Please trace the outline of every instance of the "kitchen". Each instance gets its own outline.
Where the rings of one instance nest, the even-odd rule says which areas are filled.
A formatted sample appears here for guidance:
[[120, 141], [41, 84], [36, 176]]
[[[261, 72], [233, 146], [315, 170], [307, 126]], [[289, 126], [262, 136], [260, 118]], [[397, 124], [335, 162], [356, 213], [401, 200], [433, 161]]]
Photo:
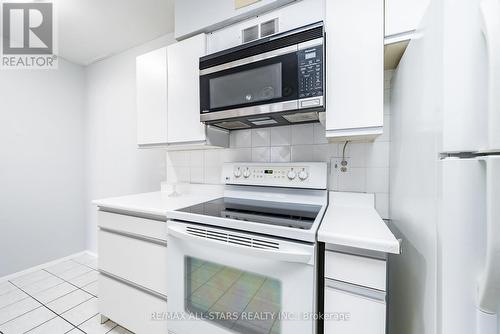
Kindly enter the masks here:
[[[500, 324], [497, 316], [500, 299], [498, 200], [500, 193], [500, 103], [496, 96], [499, 73], [500, 2], [496, 0], [383, 0], [215, 0], [210, 2], [191, 0], [63, 1], [2, 1], [3, 59], [16, 59], [0, 67], [2, 148], [1, 152], [0, 333], [283, 333], [495, 334]], [[22, 68], [24, 60], [37, 53], [47, 60], [37, 68]], [[46, 23], [51, 22], [52, 40], [47, 40]], [[14, 29], [26, 21], [25, 32]], [[40, 53], [41, 44], [51, 49]]]

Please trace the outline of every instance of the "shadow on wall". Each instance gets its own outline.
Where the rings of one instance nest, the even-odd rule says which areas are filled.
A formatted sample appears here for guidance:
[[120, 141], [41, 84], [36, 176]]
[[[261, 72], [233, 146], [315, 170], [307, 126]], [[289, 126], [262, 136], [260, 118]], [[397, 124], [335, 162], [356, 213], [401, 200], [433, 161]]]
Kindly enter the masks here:
[[[399, 334], [416, 333], [425, 334], [424, 301], [426, 288], [425, 281], [422, 277], [427, 277], [428, 274], [426, 269], [427, 265], [425, 258], [396, 226], [401, 223], [391, 221], [390, 226], [391, 230], [398, 239], [402, 239], [402, 255], [391, 255], [389, 269], [389, 315], [388, 313], [389, 334]], [[397, 279], [404, 276], [406, 280]]]

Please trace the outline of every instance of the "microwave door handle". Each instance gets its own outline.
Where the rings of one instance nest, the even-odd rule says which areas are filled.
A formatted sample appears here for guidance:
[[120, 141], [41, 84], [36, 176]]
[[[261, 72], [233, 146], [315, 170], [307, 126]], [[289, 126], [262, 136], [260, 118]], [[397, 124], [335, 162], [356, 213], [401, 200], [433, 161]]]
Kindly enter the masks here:
[[168, 235], [184, 241], [191, 242], [198, 244], [202, 244], [209, 247], [217, 248], [227, 250], [228, 252], [235, 252], [246, 255], [277, 261], [301, 263], [308, 264], [311, 260], [313, 252], [308, 253], [308, 252], [288, 250], [284, 251], [255, 248], [206, 238], [194, 236], [184, 231], [180, 228], [170, 226], [166, 229], [168, 230]]
[[479, 281], [478, 294], [479, 304], [479, 308], [482, 312], [493, 314], [498, 312], [500, 304], [500, 204], [500, 156], [491, 156], [479, 158], [486, 164], [486, 206], [487, 232], [486, 253], [485, 266]]
[[487, 90], [488, 94], [488, 132], [489, 150], [496, 149], [500, 149], [500, 60], [500, 0], [483, 0], [480, 5], [482, 26], [482, 30], [486, 41], [488, 73], [488, 86]]

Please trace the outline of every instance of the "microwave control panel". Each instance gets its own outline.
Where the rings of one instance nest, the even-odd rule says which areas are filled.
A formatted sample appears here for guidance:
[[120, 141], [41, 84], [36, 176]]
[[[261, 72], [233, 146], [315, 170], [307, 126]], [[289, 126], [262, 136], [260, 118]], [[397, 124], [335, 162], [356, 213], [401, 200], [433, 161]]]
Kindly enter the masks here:
[[324, 66], [323, 65], [324, 60], [323, 57], [323, 45], [318, 45], [318, 46], [305, 49], [298, 51], [298, 82], [299, 98], [301, 99], [319, 96], [323, 96], [323, 89], [324, 85], [323, 80], [324, 75], [323, 70]]

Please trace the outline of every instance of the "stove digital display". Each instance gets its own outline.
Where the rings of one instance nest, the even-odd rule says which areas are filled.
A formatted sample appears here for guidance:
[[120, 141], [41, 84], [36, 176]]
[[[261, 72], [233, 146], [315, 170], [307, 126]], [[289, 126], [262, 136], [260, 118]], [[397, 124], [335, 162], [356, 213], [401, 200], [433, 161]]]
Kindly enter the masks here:
[[267, 174], [273, 174], [273, 170], [264, 170], [264, 173]]

